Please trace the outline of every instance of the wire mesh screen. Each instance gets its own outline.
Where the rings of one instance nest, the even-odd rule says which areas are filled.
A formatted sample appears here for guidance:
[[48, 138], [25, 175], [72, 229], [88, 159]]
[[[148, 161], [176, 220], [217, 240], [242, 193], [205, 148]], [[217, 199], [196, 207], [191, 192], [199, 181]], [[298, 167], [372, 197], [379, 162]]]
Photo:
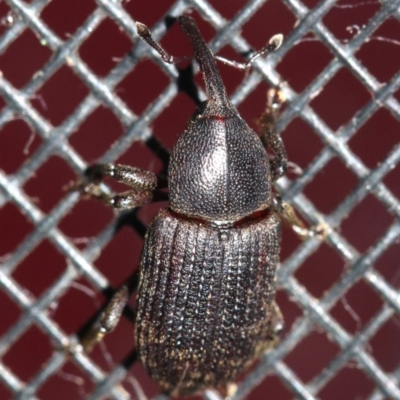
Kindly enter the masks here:
[[[220, 69], [229, 94], [244, 119], [252, 126], [265, 107], [267, 89], [282, 82], [287, 101], [278, 125], [292, 162], [287, 176], [279, 180], [276, 189], [309, 224], [324, 222], [330, 227], [325, 243], [313, 238], [302, 242], [289, 230], [284, 229], [281, 262], [277, 278], [277, 300], [286, 321], [281, 343], [242, 376], [232, 399], [400, 399], [399, 288], [400, 148], [400, 0], [241, 0], [229, 1], [184, 0], [172, 1], [66, 0], [3, 0], [0, 4], [0, 128], [0, 252], [0, 399], [95, 399], [164, 398], [136, 359], [131, 316], [122, 319], [115, 332], [89, 354], [76, 349], [77, 335], [119, 286], [137, 271], [145, 229], [161, 204], [116, 214], [97, 201], [82, 199], [77, 193], [64, 190], [70, 181], [75, 181], [92, 162], [109, 162], [133, 165], [159, 173], [165, 172], [169, 152], [196, 106], [182, 88], [190, 64], [168, 66], [135, 34], [134, 21], [144, 22], [171, 55], [191, 55], [190, 45], [173, 20], [184, 13], [192, 13], [214, 53], [242, 62], [255, 49], [261, 48], [273, 34], [284, 33], [285, 41], [278, 51], [256, 62], [248, 75], [221, 64]], [[202, 396], [208, 399], [221, 399], [223, 395], [209, 389]], [[203, 96], [202, 83], [195, 66], [195, 80]]]

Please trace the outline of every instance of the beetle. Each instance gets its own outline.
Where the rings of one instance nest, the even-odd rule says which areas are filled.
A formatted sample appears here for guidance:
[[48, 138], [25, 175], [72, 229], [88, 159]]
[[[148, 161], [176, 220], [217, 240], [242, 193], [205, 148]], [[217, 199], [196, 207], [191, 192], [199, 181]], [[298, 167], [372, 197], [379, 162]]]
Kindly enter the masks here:
[[[140, 269], [135, 333], [137, 350], [141, 361], [151, 377], [157, 381], [164, 393], [174, 396], [196, 393], [210, 387], [221, 387], [233, 381], [258, 357], [277, 343], [283, 327], [283, 320], [275, 299], [275, 275], [279, 257], [281, 234], [281, 219], [287, 222], [302, 236], [316, 236], [319, 230], [305, 228], [290, 206], [273, 193], [272, 186], [287, 170], [287, 157], [283, 143], [275, 128], [275, 122], [283, 97], [279, 88], [269, 91], [268, 107], [260, 119], [261, 138], [249, 127], [229, 100], [214, 59], [246, 70], [256, 58], [278, 48], [282, 41], [282, 35], [273, 36], [266, 47], [257, 52], [245, 65], [213, 56], [191, 16], [179, 16], [180, 27], [189, 38], [205, 81], [207, 100], [200, 104], [173, 148], [168, 169], [168, 189], [169, 205], [155, 216], [146, 234]], [[162, 180], [151, 172], [128, 166], [104, 164], [88, 167], [85, 179], [74, 187], [89, 196], [98, 198], [114, 208], [121, 209], [139, 207], [162, 196], [164, 186]], [[94, 334], [89, 335], [87, 348], [116, 325], [128, 296], [128, 289], [124, 286], [117, 293], [101, 316]], [[166, 63], [176, 63], [188, 58], [170, 56], [154, 41], [148, 28], [138, 21], [136, 28], [139, 36], [155, 49]], [[104, 194], [99, 185], [106, 176], [131, 186], [131, 191], [120, 194]], [[266, 147], [275, 154], [272, 160], [267, 153]]]

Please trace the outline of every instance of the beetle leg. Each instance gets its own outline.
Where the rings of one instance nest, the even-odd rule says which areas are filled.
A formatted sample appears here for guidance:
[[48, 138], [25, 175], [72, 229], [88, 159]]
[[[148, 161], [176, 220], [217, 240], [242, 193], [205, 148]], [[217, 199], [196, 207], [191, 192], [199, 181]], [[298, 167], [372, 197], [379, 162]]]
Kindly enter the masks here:
[[[141, 206], [152, 201], [167, 200], [167, 194], [158, 190], [166, 186], [166, 182], [157, 177], [154, 173], [134, 167], [120, 165], [104, 164], [96, 164], [89, 167], [85, 172], [85, 178], [69, 187], [70, 190], [78, 190], [84, 195], [98, 199], [110, 206], [117, 209], [128, 209]], [[105, 177], [111, 177], [117, 181], [130, 186], [132, 190], [119, 194], [115, 193], [106, 193], [101, 189], [100, 184]]]
[[90, 183], [99, 184], [106, 177], [110, 177], [121, 183], [131, 186], [133, 190], [137, 192], [142, 191], [152, 191], [157, 187], [159, 183], [156, 175], [150, 171], [143, 170], [139, 168], [124, 165], [102, 164], [94, 164], [85, 170], [85, 177]]
[[96, 321], [82, 339], [81, 344], [85, 351], [89, 352], [93, 348], [95, 344], [102, 340], [105, 335], [110, 333], [114, 330], [118, 323], [129, 297], [129, 292], [127, 286], [124, 285], [117, 290]]
[[101, 201], [107, 205], [113, 208], [122, 210], [125, 209], [129, 209], [139, 207], [156, 199], [151, 191], [135, 192], [137, 191], [129, 191], [117, 194], [113, 192], [108, 194], [103, 191], [100, 187], [94, 184], [89, 183], [81, 187], [80, 190], [85, 197], [95, 198]]
[[304, 223], [300, 220], [293, 207], [288, 203], [283, 201], [279, 196], [275, 196], [273, 202], [273, 207], [275, 211], [279, 214], [285, 224], [292, 228], [295, 233], [302, 239], [305, 239], [313, 237], [323, 240], [326, 238], [328, 231], [328, 225], [322, 222], [309, 228], [306, 227]]
[[276, 121], [279, 115], [280, 109], [285, 100], [283, 93], [279, 86], [277, 88], [269, 89], [268, 94], [267, 106], [263, 114], [258, 118], [257, 122], [261, 129], [263, 142], [272, 150], [275, 156], [273, 160], [270, 161], [271, 169], [271, 180], [274, 182], [284, 175], [287, 169], [287, 154], [282, 140], [280, 136], [276, 131]]

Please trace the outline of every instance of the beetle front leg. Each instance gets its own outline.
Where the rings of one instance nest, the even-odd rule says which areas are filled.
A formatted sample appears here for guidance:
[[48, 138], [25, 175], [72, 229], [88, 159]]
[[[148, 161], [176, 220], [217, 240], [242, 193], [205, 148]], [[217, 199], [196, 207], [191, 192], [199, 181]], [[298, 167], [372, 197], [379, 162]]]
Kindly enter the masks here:
[[261, 129], [263, 142], [273, 151], [275, 158], [270, 162], [271, 168], [271, 180], [274, 182], [284, 175], [287, 169], [287, 153], [280, 135], [276, 131], [276, 121], [279, 115], [280, 109], [285, 100], [283, 93], [279, 86], [276, 88], [270, 89], [268, 92], [267, 106], [263, 114], [259, 118], [257, 122]]
[[[84, 179], [72, 185], [69, 189], [78, 190], [84, 195], [89, 197], [96, 198], [108, 205], [116, 209], [128, 209], [141, 206], [152, 201], [165, 200], [167, 197], [165, 193], [158, 190], [166, 186], [165, 182], [161, 181], [154, 173], [137, 168], [123, 165], [101, 164], [96, 164], [91, 166], [86, 170]], [[115, 193], [106, 193], [100, 188], [100, 184], [105, 177], [110, 177], [131, 187], [132, 190], [119, 194]]]

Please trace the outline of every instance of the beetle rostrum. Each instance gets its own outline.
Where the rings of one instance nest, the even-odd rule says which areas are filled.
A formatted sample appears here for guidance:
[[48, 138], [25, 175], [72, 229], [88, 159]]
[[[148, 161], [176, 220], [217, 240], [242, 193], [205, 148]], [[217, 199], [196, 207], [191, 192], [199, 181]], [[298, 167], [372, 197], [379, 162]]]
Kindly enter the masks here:
[[[172, 150], [168, 174], [169, 207], [160, 211], [153, 220], [147, 232], [141, 261], [135, 332], [138, 355], [148, 373], [159, 383], [163, 392], [173, 396], [196, 393], [210, 387], [221, 387], [235, 380], [253, 360], [277, 343], [283, 324], [280, 312], [275, 302], [275, 275], [279, 257], [282, 218], [307, 235], [315, 234], [302, 226], [290, 206], [281, 203], [272, 190], [272, 185], [286, 170], [287, 162], [286, 153], [280, 136], [276, 133], [274, 123], [283, 98], [277, 89], [270, 92], [269, 105], [259, 121], [263, 141], [275, 155], [271, 161], [260, 137], [249, 127], [229, 100], [214, 58], [191, 16], [180, 16], [179, 24], [190, 40], [205, 82], [207, 100], [199, 106]], [[132, 208], [160, 198], [163, 186], [154, 174], [137, 168], [108, 165], [94, 165], [87, 170], [86, 179], [75, 186], [86, 195], [98, 198], [115, 208]], [[131, 186], [131, 191], [121, 194], [103, 194], [98, 184], [106, 175]], [[137, 33], [169, 63], [181, 62], [182, 58], [170, 56], [153, 40], [147, 26], [137, 22]], [[279, 47], [283, 36], [275, 35], [267, 46], [252, 57], [251, 61]], [[119, 303], [114, 316], [103, 318], [114, 323], [123, 310]], [[250, 64], [240, 64], [218, 58], [222, 61], [242, 69], [248, 68]], [[126, 289], [123, 295], [119, 292], [118, 297], [126, 299]]]

